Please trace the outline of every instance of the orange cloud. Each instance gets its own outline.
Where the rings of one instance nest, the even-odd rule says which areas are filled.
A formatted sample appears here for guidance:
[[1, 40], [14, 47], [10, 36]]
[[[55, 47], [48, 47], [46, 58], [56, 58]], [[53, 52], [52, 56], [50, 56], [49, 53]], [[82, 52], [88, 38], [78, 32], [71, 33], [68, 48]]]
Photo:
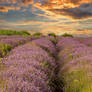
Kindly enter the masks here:
[[58, 14], [62, 16], [62, 15], [65, 16], [66, 16], [78, 19], [85, 18], [86, 17], [87, 18], [92, 16], [92, 11], [91, 13], [92, 7], [92, 0], [50, 0], [46, 1], [43, 3], [42, 4], [38, 2], [39, 3], [37, 3], [33, 5], [49, 13], [48, 11], [52, 12], [57, 15]]
[[[92, 7], [90, 10], [90, 8], [92, 5], [92, 0], [38, 0], [34, 2], [34, 0], [1, 0], [0, 3], [8, 3], [15, 4], [15, 3], [19, 5], [20, 6], [14, 7], [15, 6], [9, 7], [10, 6], [6, 7], [8, 6], [2, 6], [0, 9], [1, 12], [8, 12], [10, 10], [18, 10], [23, 6], [27, 7], [28, 5], [32, 4], [33, 6], [34, 8], [34, 6], [46, 12], [44, 13], [46, 14], [47, 12], [50, 16], [50, 14], [53, 15], [53, 13], [57, 15], [57, 14], [62, 16], [66, 16], [76, 19], [86, 18], [84, 17], [88, 18], [92, 16], [92, 11], [91, 13]], [[85, 2], [86, 4], [86, 5], [82, 7], [81, 7]], [[47, 15], [42, 15], [47, 17], [48, 17]], [[30, 10], [34, 12], [34, 11], [33, 9]], [[23, 11], [27, 10], [25, 9], [23, 10], [21, 11]], [[85, 10], [87, 11], [84, 11]]]
[[40, 31], [42, 33], [45, 35], [49, 34], [47, 33], [52, 33], [52, 32], [56, 34], [57, 35], [61, 35], [65, 33], [67, 33], [75, 35], [88, 35], [92, 34], [92, 30], [84, 30], [84, 29], [80, 31], [80, 30], [68, 28], [69, 27], [63, 27], [61, 28], [53, 26], [52, 27], [46, 28]]
[[8, 12], [10, 10], [20, 10], [20, 7], [16, 6], [18, 7], [10, 6], [0, 6], [0, 12]]
[[7, 3], [16, 4], [14, 3], [19, 4], [25, 4], [30, 5], [28, 4], [33, 4], [34, 0], [19, 0], [21, 1], [17, 0], [1, 0], [0, 3]]
[[[12, 6], [7, 6], [3, 5], [5, 6], [0, 6], [0, 12], [8, 12], [10, 10], [21, 10], [19, 9], [23, 6], [27, 7], [29, 5], [34, 3], [34, 0], [19, 0], [21, 1], [17, 0], [1, 0], [0, 3], [2, 4], [7, 3], [8, 4], [12, 4]], [[17, 4], [19, 6], [13, 6], [13, 4]]]
[[73, 8], [80, 5], [80, 4], [85, 3], [91, 3], [92, 1], [92, 0], [49, 0], [46, 2], [43, 3], [45, 4], [41, 4], [43, 8], [44, 7], [48, 9], [52, 9], [51, 8], [55, 9], [58, 8], [58, 9], [63, 8], [71, 8], [69, 7]]

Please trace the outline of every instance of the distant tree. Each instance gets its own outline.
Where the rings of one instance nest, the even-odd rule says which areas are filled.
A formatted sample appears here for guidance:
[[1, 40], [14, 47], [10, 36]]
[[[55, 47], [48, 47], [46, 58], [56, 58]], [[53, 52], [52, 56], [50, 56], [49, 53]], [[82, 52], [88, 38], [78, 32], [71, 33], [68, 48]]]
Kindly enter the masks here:
[[31, 34], [27, 32], [29, 31], [22, 31], [10, 30], [0, 30], [0, 35], [22, 35], [27, 36]]
[[27, 31], [20, 31], [25, 35], [30, 35], [32, 34]]
[[37, 37], [42, 36], [42, 33], [38, 32], [36, 33], [34, 33], [33, 36]]
[[48, 36], [51, 36], [56, 37], [56, 34], [54, 33], [49, 33]]
[[65, 33], [61, 36], [66, 37], [73, 37], [73, 35], [71, 34]]

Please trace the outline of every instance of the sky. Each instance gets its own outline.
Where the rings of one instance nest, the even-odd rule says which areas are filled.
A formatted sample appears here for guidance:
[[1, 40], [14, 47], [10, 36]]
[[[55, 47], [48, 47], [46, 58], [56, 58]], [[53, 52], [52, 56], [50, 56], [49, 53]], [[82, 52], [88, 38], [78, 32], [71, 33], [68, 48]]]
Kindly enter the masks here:
[[0, 0], [0, 29], [4, 29], [19, 30], [26, 30], [34, 33], [35, 32], [40, 32], [44, 34], [50, 33], [54, 32], [55, 34], [60, 35], [64, 33], [69, 33], [77, 35], [92, 35], [92, 0]]

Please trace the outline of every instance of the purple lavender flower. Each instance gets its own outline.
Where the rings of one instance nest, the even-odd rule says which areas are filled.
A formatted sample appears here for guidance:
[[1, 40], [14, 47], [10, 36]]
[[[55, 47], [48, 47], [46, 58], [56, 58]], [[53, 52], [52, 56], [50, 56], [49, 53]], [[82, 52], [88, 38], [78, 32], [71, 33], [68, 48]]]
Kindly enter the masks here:
[[3, 79], [7, 81], [6, 86], [4, 86], [4, 90], [5, 91], [1, 90], [0, 91], [4, 92], [8, 91], [6, 92], [22, 92], [20, 91], [25, 92], [51, 92], [51, 90], [49, 84], [50, 79], [54, 71], [55, 66], [55, 62], [54, 58], [50, 57], [48, 53], [44, 50], [35, 44], [33, 43], [30, 43], [23, 45], [16, 48], [11, 51], [10, 55], [3, 59], [2, 64], [6, 66], [7, 67], [9, 68], [7, 70], [2, 72], [1, 75], [3, 78]]
[[38, 45], [47, 50], [48, 50], [48, 52], [55, 54], [56, 54], [56, 50], [54, 44], [48, 39], [44, 37], [44, 39], [42, 36], [42, 38], [34, 40], [32, 41], [34, 42]]

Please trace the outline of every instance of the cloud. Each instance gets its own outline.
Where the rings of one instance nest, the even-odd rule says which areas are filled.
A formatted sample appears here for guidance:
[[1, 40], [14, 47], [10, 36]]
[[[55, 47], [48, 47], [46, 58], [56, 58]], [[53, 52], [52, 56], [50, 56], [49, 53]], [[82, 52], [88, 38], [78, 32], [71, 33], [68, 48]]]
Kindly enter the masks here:
[[[0, 6], [0, 12], [7, 12], [11, 10], [19, 10], [23, 12], [24, 12], [29, 9], [28, 8], [28, 7], [30, 4], [34, 7], [36, 7], [45, 12], [47, 12], [44, 14], [40, 14], [38, 13], [39, 16], [43, 16], [48, 17], [48, 15], [45, 14], [48, 12], [49, 16], [51, 14], [50, 12], [51, 12], [57, 15], [58, 14], [62, 16], [66, 16], [71, 17], [75, 19], [87, 18], [92, 17], [92, 0], [35, 0], [37, 1], [33, 0], [2, 0], [0, 1], [1, 5], [3, 3], [9, 3], [7, 4], [11, 3], [13, 5], [11, 6]], [[35, 13], [35, 9], [37, 8], [32, 8], [30, 9], [31, 13], [33, 10], [33, 13]], [[17, 6], [14, 5], [17, 4]], [[24, 8], [21, 7], [26, 7]]]
[[76, 4], [78, 6], [83, 3], [91, 3], [92, 1], [92, 0], [45, 0], [41, 3], [40, 1], [41, 5], [42, 6], [43, 6], [47, 8], [47, 9], [51, 8], [55, 9], [56, 8], [60, 9], [58, 8], [64, 8], [68, 7], [66, 8], [72, 7], [76, 7]]
[[[28, 5], [35, 3], [34, 2], [34, 0], [0, 0], [0, 12], [7, 12], [11, 10], [20, 10], [22, 6], [23, 7], [26, 7], [27, 9]], [[22, 11], [23, 11], [23, 10], [22, 9]]]
[[80, 29], [72, 29], [67, 27], [63, 27], [61, 28], [57, 26], [52, 26], [41, 30], [40, 32], [44, 34], [52, 33], [52, 32], [58, 35], [63, 35], [61, 34], [67, 33], [75, 35], [88, 35], [92, 34], [92, 30], [86, 30], [82, 29], [80, 32]]
[[10, 6], [0, 6], [0, 12], [8, 12], [10, 10], [20, 10], [20, 7], [16, 6], [18, 7]]
[[92, 0], [48, 0], [50, 1], [45, 1], [45, 2], [41, 4], [37, 3], [36, 3], [35, 7], [36, 6], [41, 9], [46, 11], [50, 11], [56, 14], [67, 16], [77, 19], [85, 18], [92, 17]]
[[[55, 32], [56, 34], [60, 34], [66, 32], [77, 34], [81, 34], [89, 32], [90, 33], [92, 29], [91, 22], [92, 24], [92, 20], [91, 19], [88, 23], [88, 19], [86, 23], [84, 20], [82, 20], [88, 18], [92, 17], [92, 0], [4, 0], [0, 0], [0, 2], [3, 1], [4, 4], [2, 4], [0, 3], [0, 11], [3, 12], [13, 11], [6, 14], [7, 13], [1, 13], [0, 15], [0, 19], [4, 19], [2, 20], [0, 20], [1, 21], [0, 26], [0, 28], [5, 29], [5, 28], [14, 29], [24, 29], [31, 30], [31, 29], [35, 31], [40, 31], [44, 33], [51, 32]], [[14, 12], [15, 10], [20, 10], [15, 12]], [[74, 20], [76, 19], [82, 19], [80, 20]], [[69, 18], [72, 17], [73, 19]], [[84, 30], [85, 28], [86, 30], [86, 31]], [[8, 4], [5, 4], [6, 3]], [[4, 21], [5, 20], [7, 21]], [[90, 31], [87, 31], [88, 30]]]
[[78, 7], [66, 9], [49, 9], [49, 11], [51, 11], [55, 13], [60, 14], [66, 16], [70, 16], [76, 19], [79, 19], [88, 17], [92, 17], [92, 3], [87, 3], [89, 4], [83, 3], [85, 4], [82, 4]]
[[7, 4], [12, 3], [10, 4], [18, 3], [31, 4], [35, 1], [33, 0], [0, 0], [0, 3], [9, 3]]

